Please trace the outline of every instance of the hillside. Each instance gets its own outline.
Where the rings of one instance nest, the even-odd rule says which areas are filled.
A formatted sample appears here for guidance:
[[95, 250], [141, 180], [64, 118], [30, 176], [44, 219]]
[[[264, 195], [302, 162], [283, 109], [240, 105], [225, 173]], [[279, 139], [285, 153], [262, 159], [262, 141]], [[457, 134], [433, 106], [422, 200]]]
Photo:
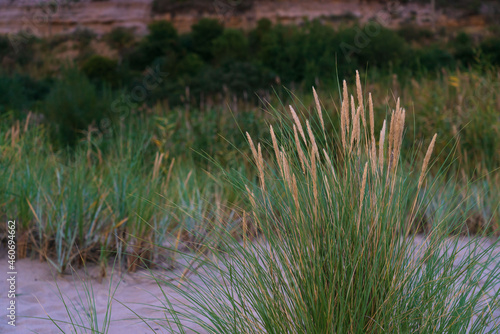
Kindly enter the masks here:
[[311, 1], [289, 0], [274, 1], [254, 0], [217, 0], [211, 1], [185, 0], [63, 0], [42, 2], [35, 0], [0, 0], [0, 33], [5, 34], [26, 31], [33, 35], [42, 36], [71, 32], [80, 27], [85, 27], [99, 34], [103, 34], [118, 26], [131, 28], [139, 35], [145, 34], [149, 23], [155, 20], [165, 19], [173, 22], [174, 26], [181, 32], [189, 30], [191, 25], [203, 17], [211, 17], [223, 20], [227, 27], [246, 28], [254, 27], [259, 19], [268, 18], [275, 22], [300, 24], [305, 18], [309, 20], [318, 18], [336, 24], [347, 21], [365, 22], [374, 18], [386, 26], [396, 26], [404, 24], [412, 24], [423, 26], [468, 27], [472, 29], [485, 26], [498, 12], [498, 1], [481, 2], [470, 5], [470, 1], [464, 1], [464, 5], [454, 5], [452, 8], [440, 5], [442, 1], [437, 0], [436, 10], [432, 9], [428, 1], [404, 1], [404, 4], [392, 1], [379, 1], [315, 0]]

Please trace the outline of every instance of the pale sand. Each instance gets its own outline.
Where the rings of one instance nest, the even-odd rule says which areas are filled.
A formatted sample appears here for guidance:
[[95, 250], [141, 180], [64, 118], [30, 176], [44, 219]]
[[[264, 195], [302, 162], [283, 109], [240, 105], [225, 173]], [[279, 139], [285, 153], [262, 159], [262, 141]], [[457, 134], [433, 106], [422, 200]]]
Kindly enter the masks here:
[[[65, 307], [60, 298], [59, 288], [64, 295], [67, 303], [71, 300], [77, 303], [80, 298], [85, 302], [85, 294], [81, 283], [77, 277], [70, 274], [62, 276], [55, 274], [53, 268], [47, 263], [42, 263], [35, 260], [23, 259], [16, 262], [17, 272], [16, 327], [7, 325], [7, 313], [4, 305], [8, 306], [7, 291], [7, 285], [3, 279], [1, 285], [0, 305], [1, 309], [0, 333], [61, 333], [50, 320], [33, 319], [33, 317], [47, 318], [46, 312], [54, 319], [66, 321], [68, 317]], [[164, 313], [147, 305], [163, 306], [160, 300], [162, 292], [158, 285], [147, 270], [139, 270], [138, 272], [121, 274], [122, 279], [114, 295], [115, 299], [112, 304], [112, 318], [109, 334], [133, 334], [152, 333], [153, 331], [128, 309], [118, 302], [124, 303], [135, 312], [145, 318], [165, 318]], [[90, 268], [87, 273], [90, 277], [99, 316], [99, 331], [101, 329], [107, 305], [110, 285], [110, 279], [97, 279], [99, 268]], [[164, 285], [162, 288], [174, 304], [189, 304], [177, 291]], [[171, 332], [152, 322], [147, 323], [158, 333], [167, 333]], [[0, 268], [3, 273], [7, 272], [7, 257], [1, 256]], [[74, 333], [73, 328], [67, 324], [59, 324], [65, 333]], [[163, 276], [173, 274], [166, 270], [156, 270], [155, 275]], [[119, 274], [115, 274], [112, 280], [113, 289], [119, 281]], [[81, 277], [85, 277], [83, 269], [75, 270]], [[198, 283], [202, 283], [194, 274], [190, 279]], [[205, 332], [200, 327], [192, 326], [198, 332]], [[90, 331], [80, 330], [79, 333], [90, 333]], [[172, 273], [180, 274], [179, 269]]]
[[[0, 327], [0, 333], [61, 333], [50, 321], [30, 318], [26, 317], [47, 317], [45, 311], [52, 317], [59, 320], [67, 320], [67, 313], [60, 299], [52, 270], [49, 264], [27, 259], [17, 261], [17, 287], [16, 310], [17, 314], [16, 327], [7, 326], [6, 308], [8, 304], [5, 279], [2, 279], [0, 301], [1, 314]], [[116, 292], [115, 299], [126, 304], [141, 316], [146, 317], [165, 318], [160, 310], [153, 310], [149, 307], [138, 303], [161, 306], [161, 302], [156, 297], [161, 298], [162, 294], [157, 284], [149, 276], [148, 272], [143, 270], [136, 273], [122, 275], [123, 279]], [[112, 311], [112, 320], [109, 334], [133, 334], [152, 333], [151, 329], [145, 324], [139, 321], [133, 313], [118, 302], [114, 301]], [[102, 321], [108, 298], [109, 280], [105, 279], [101, 282], [95, 278], [91, 280], [98, 309], [101, 313], [99, 317]], [[78, 300], [78, 295], [73, 276], [69, 275], [56, 277], [60, 289], [67, 296], [66, 300]], [[177, 300], [176, 304], [189, 304], [175, 290], [167, 287], [163, 289], [172, 300]], [[7, 270], [7, 261], [5, 249], [1, 249], [0, 264], [0, 270], [5, 278]], [[169, 331], [151, 321], [150, 326], [158, 333], [168, 333]], [[97, 276], [98, 268], [92, 268], [88, 270], [90, 276]], [[66, 333], [75, 332], [67, 325], [60, 325]], [[494, 254], [500, 262], [500, 247], [496, 247]], [[170, 275], [168, 271], [157, 270], [156, 273], [162, 275]], [[500, 276], [494, 288], [500, 290]], [[197, 276], [191, 276], [194, 281], [201, 282]], [[500, 313], [496, 312], [495, 316], [500, 319]], [[203, 332], [201, 328], [195, 327], [197, 331]], [[467, 256], [465, 250], [460, 255]], [[83, 274], [83, 270], [78, 270], [78, 274]], [[417, 243], [422, 242], [421, 237]], [[486, 240], [485, 244], [491, 243]], [[114, 281], [118, 281], [116, 276]], [[80, 293], [84, 299], [84, 294]]]

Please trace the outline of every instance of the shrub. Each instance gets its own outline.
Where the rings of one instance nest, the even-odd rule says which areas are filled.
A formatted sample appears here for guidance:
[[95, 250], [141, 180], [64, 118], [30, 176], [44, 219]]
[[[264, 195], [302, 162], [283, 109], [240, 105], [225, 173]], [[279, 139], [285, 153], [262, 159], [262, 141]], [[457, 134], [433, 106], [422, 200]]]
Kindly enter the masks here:
[[[304, 45], [305, 59], [306, 64], [304, 81], [306, 88], [316, 84], [316, 79], [321, 78], [329, 83], [333, 82], [327, 77], [327, 73], [333, 75], [336, 71], [336, 59], [343, 59], [339, 55], [335, 55], [336, 49], [336, 33], [333, 28], [322, 24], [315, 19], [307, 29]], [[344, 62], [340, 61], [340, 66], [342, 66]]]
[[8, 36], [0, 36], [0, 64], [7, 59], [14, 63], [24, 66], [30, 63], [33, 59], [35, 55], [34, 48], [36, 40], [34, 36], [27, 32], [20, 32], [16, 34], [11, 34], [7, 37]]
[[414, 52], [413, 65], [413, 69], [428, 72], [432, 72], [438, 70], [442, 68], [453, 68], [455, 65], [455, 60], [451, 54], [447, 51], [442, 49], [438, 46], [434, 45], [424, 49], [420, 49]]
[[49, 80], [41, 80], [37, 81], [29, 76], [16, 73], [11, 76], [5, 75], [0, 75], [0, 91], [5, 92], [10, 92], [7, 94], [0, 94], [0, 114], [6, 111], [13, 110], [17, 112], [25, 112], [32, 108], [36, 101], [43, 99], [49, 90], [50, 84]]
[[209, 92], [213, 94], [223, 91], [225, 86], [230, 93], [242, 98], [245, 94], [252, 99], [254, 98], [253, 93], [263, 87], [269, 86], [271, 84], [273, 77], [272, 72], [254, 63], [246, 62], [238, 62], [227, 62], [220, 67], [215, 69], [207, 69], [199, 82], [198, 93], [205, 92]]
[[0, 35], [0, 62], [2, 61], [3, 57], [4, 57], [10, 53], [11, 46], [10, 45], [8, 38], [5, 36]]
[[94, 32], [89, 29], [85, 28], [80, 28], [79, 26], [72, 34], [72, 38], [77, 42], [80, 49], [81, 50], [82, 50], [88, 47], [96, 36]]
[[420, 43], [428, 40], [432, 40], [434, 38], [434, 34], [431, 30], [423, 28], [420, 28], [413, 25], [405, 25], [403, 26], [397, 30], [398, 35], [404, 39], [406, 41], [412, 41]]
[[475, 59], [474, 45], [471, 37], [465, 32], [460, 32], [457, 36], [452, 42], [451, 45], [454, 55], [455, 59], [461, 63], [462, 65], [467, 66], [473, 64]]
[[398, 67], [405, 62], [406, 56], [407, 58], [409, 46], [395, 31], [384, 28], [380, 28], [380, 32], [371, 37], [367, 34], [369, 39], [369, 44], [360, 50], [358, 63], [363, 66], [369, 65], [381, 68]]
[[165, 48], [174, 47], [177, 42], [178, 35], [176, 30], [172, 23], [167, 21], [161, 20], [162, 21], [157, 21], [149, 24], [148, 28], [150, 33], [145, 37], [146, 42], [153, 44], [165, 44], [164, 46]]
[[108, 96], [99, 93], [96, 88], [85, 75], [81, 74], [78, 70], [72, 68], [70, 69], [65, 69], [61, 79], [56, 82], [44, 100], [42, 106], [44, 112], [47, 118], [48, 123], [52, 130], [53, 137], [63, 146], [70, 145], [74, 145], [83, 132], [93, 123], [97, 127], [101, 119], [105, 117], [110, 107], [111, 102]]
[[256, 28], [251, 30], [248, 35], [249, 45], [250, 50], [254, 54], [259, 54], [261, 46], [264, 36], [270, 32], [272, 28], [272, 23], [269, 19], [266, 18], [258, 20]]
[[500, 38], [494, 37], [492, 37], [487, 39], [481, 43], [480, 48], [487, 59], [492, 64], [498, 66], [500, 66]]
[[230, 29], [226, 29], [220, 36], [213, 40], [213, 54], [218, 62], [221, 63], [229, 60], [234, 61], [239, 61], [247, 59], [249, 55], [248, 40], [244, 33], [240, 30]]
[[149, 29], [149, 34], [141, 41], [136, 49], [130, 54], [128, 58], [131, 68], [138, 70], [144, 70], [149, 65], [161, 58], [170, 57], [176, 57], [176, 55], [179, 51], [178, 44], [178, 35], [176, 30], [170, 22], [164, 21], [159, 21], [151, 23], [148, 27]]
[[206, 61], [211, 61], [213, 58], [213, 43], [216, 39], [222, 35], [224, 31], [224, 27], [220, 24], [218, 20], [212, 19], [201, 19], [200, 21], [192, 26], [191, 39], [192, 37], [192, 50], [198, 54]]
[[293, 82], [297, 83], [302, 81], [304, 77], [305, 63], [305, 37], [298, 27], [277, 25], [262, 37], [262, 42], [261, 49], [258, 56], [263, 65], [277, 73], [280, 77], [282, 82], [286, 84]]
[[178, 62], [173, 70], [172, 75], [183, 77], [195, 77], [201, 73], [203, 69], [206, 64], [198, 54], [188, 52]]
[[83, 63], [82, 68], [83, 73], [90, 79], [97, 82], [104, 81], [112, 85], [112, 86], [116, 86], [119, 82], [119, 78], [117, 72], [117, 61], [98, 55], [93, 55]]
[[108, 43], [109, 46], [116, 50], [120, 52], [125, 48], [131, 45], [135, 39], [133, 34], [131, 30], [121, 27], [117, 27], [110, 32], [104, 36], [104, 40]]

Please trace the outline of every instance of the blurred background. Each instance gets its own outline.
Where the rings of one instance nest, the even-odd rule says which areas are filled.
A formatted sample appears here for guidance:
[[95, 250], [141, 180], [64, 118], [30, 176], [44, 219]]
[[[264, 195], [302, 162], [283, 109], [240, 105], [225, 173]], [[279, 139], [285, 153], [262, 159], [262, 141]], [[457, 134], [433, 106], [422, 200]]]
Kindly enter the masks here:
[[[455, 161], [449, 171], [455, 180], [479, 179], [478, 196], [466, 197], [476, 209], [463, 208], [477, 228], [491, 221], [498, 223], [500, 147], [500, 1], [462, 0], [351, 1], [331, 0], [286, 1], [242, 0], [58, 0], [50, 1], [0, 0], [0, 190], [0, 215], [19, 218], [26, 255], [32, 253], [53, 259], [59, 271], [76, 259], [75, 244], [95, 260], [106, 261], [106, 249], [114, 252], [131, 243], [124, 235], [142, 235], [142, 239], [159, 245], [162, 233], [150, 226], [173, 230], [183, 218], [168, 215], [143, 200], [162, 205], [158, 192], [183, 205], [198, 203], [205, 190], [208, 196], [237, 203], [241, 194], [220, 185], [214, 171], [212, 159], [225, 169], [255, 176], [244, 157], [249, 151], [243, 132], [248, 131], [253, 138], [261, 138], [271, 120], [269, 108], [283, 113], [287, 104], [294, 104], [303, 116], [315, 114], [311, 87], [316, 88], [329, 118], [338, 113], [341, 83], [344, 78], [353, 87], [355, 71], [359, 69], [366, 94], [372, 91], [378, 121], [386, 117], [394, 107], [398, 96], [407, 112], [403, 158], [412, 147], [426, 145], [436, 131], [439, 135], [436, 147], [438, 162]], [[191, 206], [203, 218], [206, 207]], [[378, 122], [376, 132], [383, 126]]]
[[454, 2], [438, 0], [394, 1], [336, 1], [172, 0], [81, 1], [77, 0], [38, 1], [18, 0], [1, 0], [0, 8], [0, 88], [4, 93], [0, 98], [0, 113], [13, 112], [17, 118], [31, 111], [40, 115], [39, 119], [49, 121], [51, 127], [58, 125], [55, 135], [60, 145], [74, 145], [81, 136], [77, 134], [92, 124], [98, 130], [108, 126], [118, 117], [126, 117], [133, 112], [146, 112], [157, 104], [167, 110], [178, 107], [210, 112], [214, 106], [237, 108], [254, 106], [277, 95], [283, 99], [283, 86], [296, 92], [309, 92], [313, 85], [322, 92], [335, 92], [340, 80], [353, 77], [354, 71], [359, 70], [374, 83], [383, 82], [395, 97], [422, 79], [444, 78], [454, 94], [461, 90], [460, 72], [495, 75], [500, 61], [500, 1], [463, 0]]

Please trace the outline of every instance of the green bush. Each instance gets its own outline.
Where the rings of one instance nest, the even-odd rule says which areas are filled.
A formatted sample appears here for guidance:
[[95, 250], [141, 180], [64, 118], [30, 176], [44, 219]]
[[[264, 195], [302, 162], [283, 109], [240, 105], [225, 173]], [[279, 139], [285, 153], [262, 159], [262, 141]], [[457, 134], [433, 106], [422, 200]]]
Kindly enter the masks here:
[[148, 27], [149, 29], [149, 34], [140, 42], [138, 46], [128, 57], [129, 62], [132, 69], [143, 70], [152, 63], [160, 58], [171, 57], [175, 57], [179, 51], [178, 44], [178, 35], [176, 30], [170, 22], [164, 21], [159, 21], [151, 23]]
[[200, 85], [197, 89], [197, 93], [208, 92], [214, 94], [223, 91], [225, 86], [231, 94], [234, 94], [241, 98], [246, 94], [252, 99], [254, 96], [253, 92], [257, 91], [262, 87], [269, 87], [274, 76], [271, 71], [256, 64], [248, 62], [241, 62], [235, 61], [233, 62], [227, 62], [220, 67], [215, 69], [211, 68], [206, 70], [201, 80], [199, 81]]
[[[468, 66], [477, 62], [495, 66], [500, 65], [500, 40], [494, 37], [486, 40], [478, 48], [469, 35], [460, 32], [449, 44], [438, 43], [438, 35], [432, 35], [429, 30], [406, 26], [397, 31], [387, 29], [374, 22], [369, 22], [365, 25], [348, 26], [342, 25], [337, 30], [319, 20], [307, 21], [299, 26], [273, 25], [270, 20], [262, 19], [257, 23], [257, 27], [248, 32], [234, 29], [227, 29], [216, 19], [203, 19], [192, 26], [192, 32], [179, 35], [171, 22], [159, 21], [149, 24], [149, 34], [135, 44], [130, 30], [123, 28], [115, 29], [103, 38], [108, 44], [120, 53], [118, 63], [95, 54], [89, 46], [94, 34], [88, 30], [77, 29], [71, 37], [78, 40], [79, 53], [76, 59], [82, 70], [94, 83], [104, 82], [115, 88], [121, 84], [131, 90], [149, 75], [149, 66], [168, 74], [168, 79], [148, 91], [146, 102], [151, 105], [158, 100], [167, 99], [172, 106], [182, 104], [187, 86], [191, 89], [191, 102], [197, 103], [201, 95], [216, 99], [226, 86], [232, 94], [241, 95], [244, 91], [250, 96], [257, 91], [270, 88], [271, 81], [290, 87], [309, 87], [316, 84], [331, 87], [337, 83], [336, 77], [349, 77], [356, 69], [369, 67], [384, 77], [390, 74], [409, 75], [432, 73], [441, 68], [452, 69], [458, 64]], [[32, 61], [36, 44], [33, 39], [23, 41], [21, 53], [14, 53], [8, 39], [0, 37], [0, 55], [9, 71], [33, 71], [35, 67], [53, 75], [53, 67]], [[197, 1], [183, 1], [169, 0], [161, 2], [174, 6], [186, 6]], [[41, 43], [43, 52], [48, 52], [50, 43]], [[230, 2], [237, 7], [248, 2]], [[410, 45], [406, 40], [415, 42]]]
[[106, 117], [111, 103], [110, 97], [104, 92], [98, 92], [97, 88], [92, 84], [88, 78], [76, 69], [71, 68], [64, 70], [61, 79], [56, 82], [42, 103], [42, 109], [46, 116], [49, 126], [51, 126], [54, 139], [63, 146], [67, 145], [72, 146], [87, 128], [93, 123], [96, 127], [102, 118]]
[[217, 20], [213, 19], [201, 19], [200, 21], [192, 26], [192, 30], [191, 34], [192, 44], [191, 46], [193, 51], [200, 55], [205, 61], [211, 61], [213, 58], [213, 43], [216, 39], [222, 35], [224, 31], [224, 27]]
[[[19, 65], [24, 66], [28, 65], [33, 59], [35, 55], [34, 48], [35, 42], [35, 38], [30, 34], [25, 32], [21, 32], [16, 34], [12, 34], [8, 36], [0, 36], [0, 64], [7, 60], [14, 63]], [[8, 66], [5, 67], [8, 69]]]
[[[368, 65], [372, 67], [389, 68], [389, 66], [398, 67], [404, 63], [408, 52], [409, 46], [395, 31], [384, 28], [380, 28], [380, 31], [372, 37], [367, 33], [369, 40], [367, 47], [362, 48], [359, 57], [358, 63], [364, 67]], [[369, 29], [365, 27], [364, 30]]]
[[333, 83], [330, 79], [336, 74], [336, 59], [335, 54], [339, 60], [336, 39], [336, 32], [332, 27], [323, 25], [315, 19], [307, 29], [304, 43], [305, 53], [305, 60], [306, 64], [304, 78], [306, 88], [316, 84], [316, 78], [321, 78], [329, 83]]
[[89, 29], [85, 28], [77, 28], [72, 34], [72, 38], [77, 42], [80, 49], [81, 50], [85, 49], [85, 48], [89, 47], [92, 41], [96, 36], [94, 32]]
[[230, 29], [226, 29], [222, 34], [213, 41], [213, 54], [218, 62], [222, 62], [230, 60], [235, 61], [239, 61], [247, 59], [249, 55], [248, 40], [244, 33], [240, 30]]
[[3, 36], [0, 35], [0, 61], [2, 61], [3, 57], [4, 57], [10, 53], [10, 49], [11, 49], [10, 45], [9, 40], [7, 37]]
[[261, 46], [263, 37], [271, 31], [272, 27], [272, 22], [268, 19], [260, 19], [257, 23], [257, 27], [249, 32], [248, 37], [249, 48], [253, 54], [259, 54]]
[[471, 37], [466, 32], [462, 32], [457, 35], [457, 37], [452, 41], [451, 46], [453, 51], [453, 55], [455, 59], [463, 65], [466, 66], [473, 64], [475, 59], [475, 53], [474, 49], [475, 47]]
[[405, 41], [418, 42], [423, 42], [427, 40], [432, 40], [434, 37], [434, 33], [430, 30], [428, 29], [415, 27], [414, 25], [405, 25], [403, 26], [397, 30], [398, 35], [404, 39]]
[[305, 61], [305, 36], [298, 27], [277, 25], [262, 37], [262, 43], [260, 52], [258, 56], [263, 65], [277, 73], [283, 83], [298, 82], [302, 81], [304, 77]]
[[182, 57], [176, 65], [175, 70], [172, 74], [181, 77], [195, 77], [201, 73], [205, 65], [206, 65], [202, 59], [198, 54], [188, 52]]
[[119, 83], [119, 78], [117, 72], [117, 61], [98, 55], [94, 55], [87, 59], [82, 66], [82, 70], [85, 75], [90, 79], [98, 82], [103, 81], [115, 86]]
[[104, 36], [104, 40], [108, 43], [109, 46], [116, 50], [120, 52], [125, 48], [132, 44], [134, 40], [134, 36], [130, 29], [128, 29], [121, 27], [117, 27], [110, 32]]
[[442, 68], [453, 68], [455, 65], [455, 60], [451, 54], [447, 51], [442, 49], [439, 46], [435, 45], [424, 49], [420, 49], [414, 52], [414, 69], [427, 72], [432, 72], [438, 70]]
[[16, 73], [11, 76], [3, 74], [0, 74], [0, 92], [8, 92], [8, 94], [0, 94], [0, 114], [6, 111], [12, 110], [20, 112], [26, 112], [34, 106], [35, 101], [42, 99], [48, 92], [50, 84], [49, 80], [36, 80], [29, 76]]
[[482, 52], [486, 57], [491, 64], [498, 66], [500, 66], [500, 38], [496, 37], [492, 37], [488, 39], [487, 39], [481, 43], [480, 48]]

